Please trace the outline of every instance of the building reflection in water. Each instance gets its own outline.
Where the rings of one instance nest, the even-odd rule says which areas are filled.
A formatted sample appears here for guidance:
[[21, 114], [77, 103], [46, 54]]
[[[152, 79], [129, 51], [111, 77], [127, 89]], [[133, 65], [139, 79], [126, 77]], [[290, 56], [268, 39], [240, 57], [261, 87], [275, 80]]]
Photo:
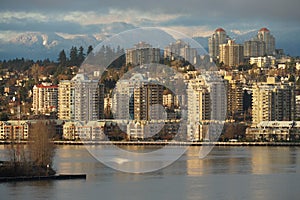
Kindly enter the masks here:
[[296, 147], [255, 147], [251, 148], [251, 159], [252, 173], [255, 174], [262, 174], [281, 173], [296, 172], [297, 170], [297, 163], [299, 163], [300, 159], [296, 154]]

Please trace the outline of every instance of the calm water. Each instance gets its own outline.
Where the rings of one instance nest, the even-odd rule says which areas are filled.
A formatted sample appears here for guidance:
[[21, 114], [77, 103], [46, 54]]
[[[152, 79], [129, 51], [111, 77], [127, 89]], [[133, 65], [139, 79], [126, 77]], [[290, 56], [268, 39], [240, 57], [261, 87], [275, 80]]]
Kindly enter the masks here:
[[[161, 170], [152, 173], [140, 174], [131, 174], [119, 172], [105, 166], [92, 157], [86, 149], [82, 146], [59, 146], [57, 152], [54, 165], [58, 173], [84, 173], [88, 174], [87, 180], [42, 181], [36, 182], [0, 183], [0, 199], [28, 200], [35, 199], [67, 199], [74, 200], [78, 199], [131, 200], [140, 200], [147, 199], [151, 200], [170, 199], [174, 200], [181, 199], [195, 200], [204, 199], [265, 199], [300, 199], [300, 148], [296, 147], [215, 147], [208, 155], [205, 159], [199, 159], [198, 155], [199, 151], [199, 147], [190, 147], [186, 153], [178, 160], [173, 164]], [[0, 146], [0, 159], [3, 159], [5, 146]]]

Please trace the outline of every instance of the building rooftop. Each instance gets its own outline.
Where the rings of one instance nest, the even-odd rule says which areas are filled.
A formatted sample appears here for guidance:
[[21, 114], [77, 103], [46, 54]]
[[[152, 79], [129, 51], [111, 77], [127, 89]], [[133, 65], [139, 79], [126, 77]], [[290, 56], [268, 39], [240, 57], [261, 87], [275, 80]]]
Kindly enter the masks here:
[[226, 31], [222, 28], [218, 28], [214, 31], [217, 32], [224, 32]]
[[264, 27], [260, 29], [259, 32], [271, 32], [266, 28]]

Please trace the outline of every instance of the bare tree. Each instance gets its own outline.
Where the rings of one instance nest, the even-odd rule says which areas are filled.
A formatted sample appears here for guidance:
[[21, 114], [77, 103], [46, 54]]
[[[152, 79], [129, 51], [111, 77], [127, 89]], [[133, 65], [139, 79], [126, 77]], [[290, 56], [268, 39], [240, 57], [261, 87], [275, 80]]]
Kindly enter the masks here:
[[30, 130], [28, 146], [29, 152], [29, 159], [33, 164], [34, 165], [40, 167], [46, 167], [48, 168], [52, 166], [53, 156], [54, 158], [55, 152], [55, 146], [53, 142], [53, 138], [55, 134], [55, 124], [50, 121], [44, 121], [40, 120], [33, 124], [31, 125]]

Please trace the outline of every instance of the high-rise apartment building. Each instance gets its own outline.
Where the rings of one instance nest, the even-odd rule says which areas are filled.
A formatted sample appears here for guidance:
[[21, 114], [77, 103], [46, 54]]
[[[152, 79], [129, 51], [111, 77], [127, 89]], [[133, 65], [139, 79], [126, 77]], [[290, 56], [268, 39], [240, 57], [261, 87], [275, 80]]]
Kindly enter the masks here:
[[226, 115], [227, 104], [225, 82], [218, 75], [213, 72], [207, 72], [194, 79], [189, 80], [188, 84], [187, 95], [188, 102], [187, 104], [187, 108], [188, 113], [187, 118], [187, 140], [194, 140], [213, 139], [216, 134], [220, 133], [221, 127], [220, 125], [225, 121]]
[[232, 76], [225, 76], [224, 79], [228, 81], [227, 84], [227, 117], [231, 118], [234, 117], [235, 114], [238, 114], [243, 112], [243, 86], [241, 81], [236, 79], [233, 79]]
[[201, 76], [205, 78], [205, 83], [208, 87], [209, 93], [210, 93], [211, 107], [211, 120], [218, 121], [225, 121], [226, 117], [227, 107], [227, 101], [226, 84], [225, 79], [221, 78], [219, 74], [215, 72], [207, 72]]
[[170, 60], [181, 59], [183, 58], [184, 59], [188, 61], [192, 64], [196, 64], [197, 60], [197, 51], [196, 49], [191, 47], [190, 45], [185, 42], [181, 40], [177, 40], [176, 42], [172, 43], [166, 47], [165, 46], [164, 53], [164, 58], [169, 58]]
[[117, 83], [115, 91], [113, 95], [113, 114], [115, 119], [122, 120], [144, 120], [148, 121], [153, 120], [159, 120], [164, 119], [163, 112], [162, 113], [163, 105], [163, 95], [164, 87], [152, 81], [148, 81], [142, 74], [136, 74], [128, 80], [122, 80]]
[[266, 53], [266, 46], [264, 41], [255, 39], [251, 39], [253, 40], [245, 41], [244, 44], [244, 56], [245, 58], [256, 57], [261, 57], [265, 55]]
[[269, 77], [267, 82], [255, 83], [252, 88], [253, 92], [252, 105], [252, 119], [253, 125], [257, 125], [259, 123], [263, 121], [287, 121], [294, 120], [295, 107], [295, 103], [294, 86], [289, 83], [285, 83], [275, 82], [275, 77]]
[[78, 74], [74, 77], [73, 77], [71, 81], [73, 82], [74, 86], [74, 119], [80, 121], [92, 121], [103, 118], [104, 108], [104, 88], [102, 84], [101, 83], [100, 85], [98, 80], [89, 80], [89, 78], [84, 74]]
[[226, 33], [224, 29], [220, 28], [219, 28], [215, 30], [215, 31], [209, 39], [208, 41], [209, 49], [209, 54], [212, 59], [215, 60], [219, 58], [220, 52], [219, 46], [223, 44], [226, 44], [229, 38]]
[[66, 80], [60, 81], [58, 88], [58, 100], [59, 104], [58, 109], [58, 118], [64, 120], [89, 121], [101, 119], [104, 117], [104, 88], [103, 84], [99, 84], [99, 80], [91, 80], [84, 74], [78, 74], [71, 80]]
[[163, 105], [163, 93], [164, 87], [154, 82], [149, 82], [147, 83], [141, 85], [141, 86], [134, 89], [134, 119], [137, 120], [144, 120], [148, 121], [153, 120], [159, 120], [164, 119], [163, 112], [162, 113]]
[[135, 74], [128, 80], [121, 80], [117, 82], [115, 90], [113, 96], [112, 112], [114, 116], [115, 119], [119, 119], [119, 120], [123, 119], [127, 120], [132, 119], [134, 119], [134, 89], [139, 87], [146, 82], [146, 79], [140, 74]]
[[228, 40], [228, 43], [226, 44], [222, 44], [219, 46], [220, 56], [219, 62], [221, 63], [222, 62], [227, 66], [236, 66], [242, 63], [243, 63], [244, 60], [243, 45], [237, 44], [232, 40]]
[[265, 50], [266, 55], [275, 55], [275, 38], [270, 32], [267, 28], [262, 28], [258, 31], [257, 38], [259, 41], [263, 41], [265, 44], [265, 48], [266, 52]]
[[191, 141], [198, 141], [202, 140], [205, 136], [207, 131], [204, 130], [207, 125], [208, 122], [211, 118], [211, 105], [210, 96], [207, 85], [205, 85], [205, 81], [200, 76], [199, 78], [193, 79], [188, 82], [187, 97], [188, 102], [187, 103], [187, 108], [188, 114], [187, 121], [187, 139]]
[[74, 119], [74, 82], [73, 82], [69, 80], [62, 80], [59, 82], [58, 89], [58, 119], [65, 120], [70, 120]]
[[33, 88], [33, 99], [32, 110], [34, 113], [35, 114], [49, 114], [52, 112], [57, 112], [58, 100], [58, 86], [56, 85], [52, 85], [52, 83], [41, 83], [43, 84], [35, 85]]
[[159, 63], [161, 59], [161, 55], [160, 50], [159, 48], [153, 48], [151, 45], [144, 42], [140, 42], [133, 47], [135, 48], [127, 49], [126, 50], [126, 64], [139, 65], [154, 63]]

